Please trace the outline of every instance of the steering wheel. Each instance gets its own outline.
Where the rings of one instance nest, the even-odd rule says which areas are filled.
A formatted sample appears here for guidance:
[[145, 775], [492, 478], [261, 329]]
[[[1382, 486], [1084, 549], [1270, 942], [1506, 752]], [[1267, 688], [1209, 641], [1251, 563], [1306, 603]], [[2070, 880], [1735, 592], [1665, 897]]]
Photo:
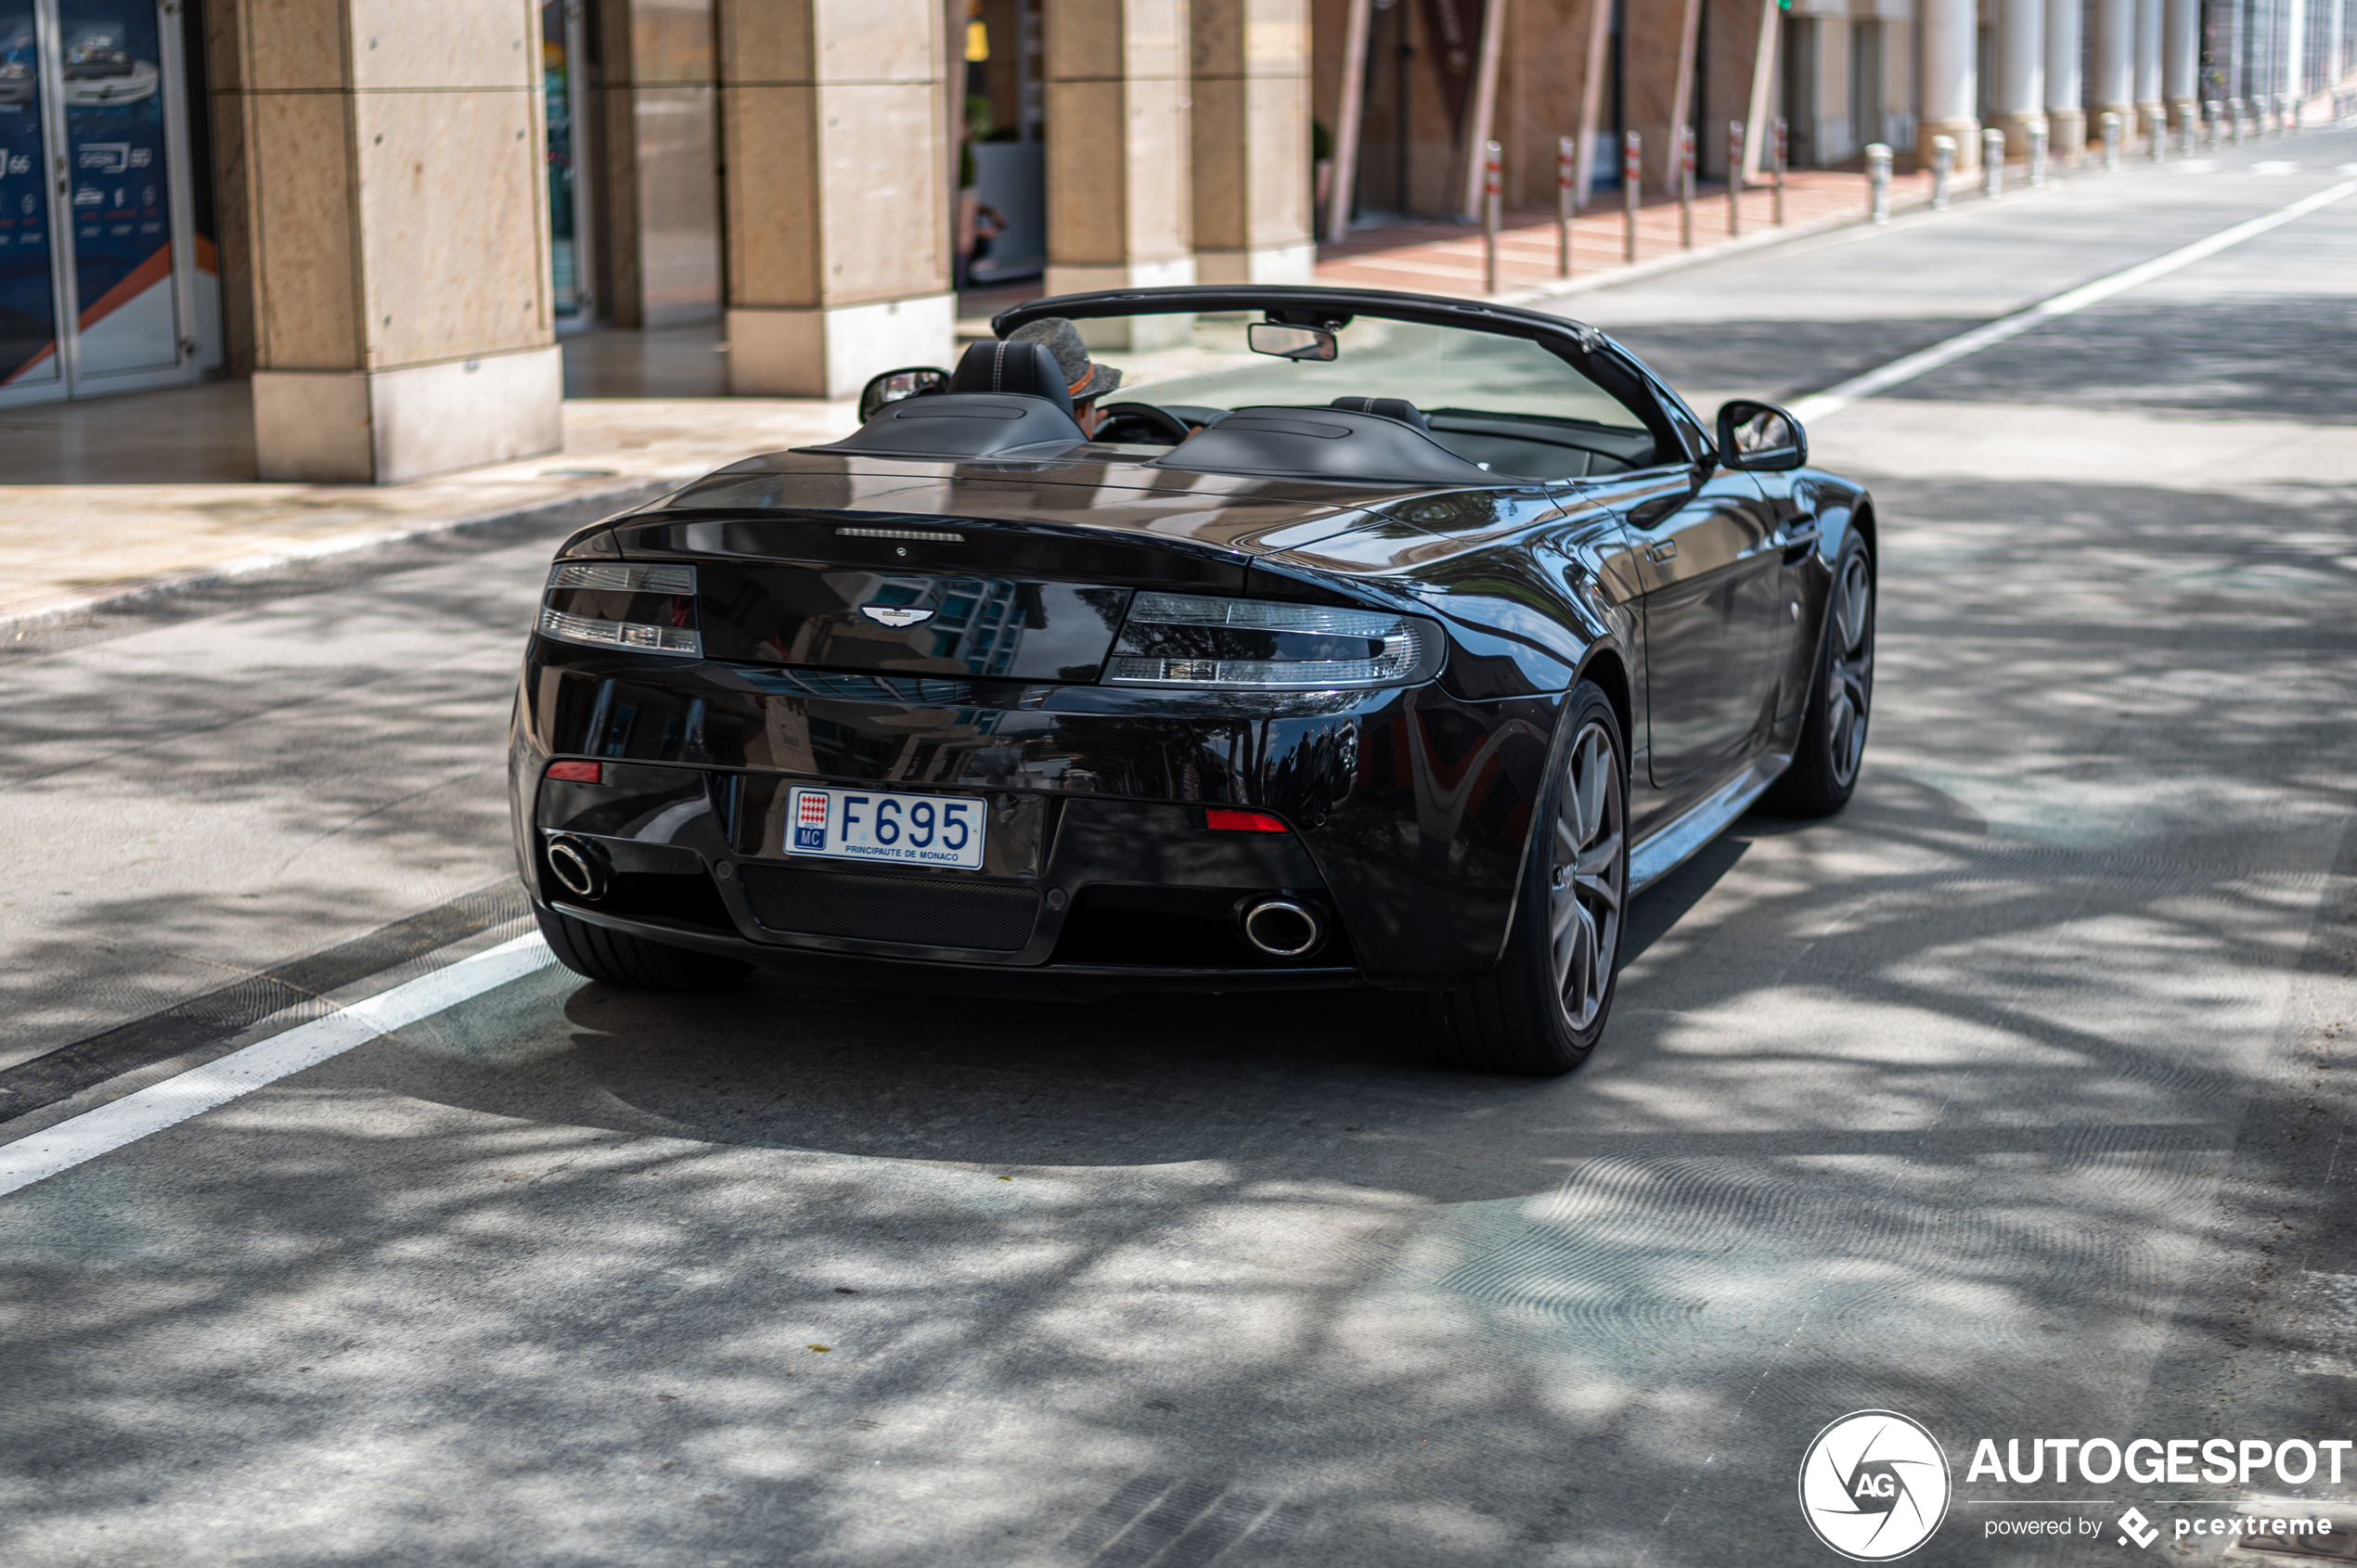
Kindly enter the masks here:
[[1148, 444], [1178, 444], [1192, 434], [1190, 427], [1176, 416], [1147, 403], [1127, 402], [1102, 405], [1101, 420], [1095, 439], [1101, 442]]

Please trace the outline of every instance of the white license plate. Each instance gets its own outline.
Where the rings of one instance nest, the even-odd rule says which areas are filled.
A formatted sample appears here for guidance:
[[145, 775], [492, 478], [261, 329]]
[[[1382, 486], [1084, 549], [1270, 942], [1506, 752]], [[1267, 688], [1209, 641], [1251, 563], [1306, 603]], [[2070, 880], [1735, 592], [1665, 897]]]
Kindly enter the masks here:
[[984, 801], [976, 798], [930, 795], [886, 790], [797, 788], [792, 790], [784, 851], [792, 855], [970, 869], [981, 868], [986, 822]]

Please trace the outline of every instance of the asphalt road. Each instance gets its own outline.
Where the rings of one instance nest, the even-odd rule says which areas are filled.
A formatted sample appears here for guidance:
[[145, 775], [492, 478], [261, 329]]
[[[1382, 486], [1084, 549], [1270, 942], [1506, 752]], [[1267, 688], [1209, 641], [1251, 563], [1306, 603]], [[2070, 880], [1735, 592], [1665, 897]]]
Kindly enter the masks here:
[[[1810, 1438], [1847, 1410], [1895, 1407], [1939, 1434], [1958, 1470], [1952, 1515], [1916, 1562], [2118, 1562], [2135, 1549], [1986, 1533], [2034, 1496], [2190, 1519], [2265, 1492], [2311, 1497], [2357, 1529], [2357, 1485], [1966, 1486], [1977, 1437], [2357, 1437], [2357, 1221], [2350, 1210], [2357, 889], [2357, 196], [1828, 418], [1810, 431], [1819, 460], [1873, 483], [1885, 526], [1879, 700], [1860, 796], [1827, 824], [1751, 819], [1642, 900], [1608, 1044], [1575, 1075], [1541, 1084], [1436, 1072], [1411, 1054], [1382, 995], [1028, 1006], [761, 983], [711, 1001], [612, 994], [549, 968], [0, 1200], [0, 1552], [8, 1564], [1822, 1564], [1793, 1488]], [[498, 754], [515, 656], [547, 554], [537, 539], [419, 558], [33, 639], [0, 663], [11, 876], [0, 900], [0, 1141], [53, 1129], [127, 1091], [515, 934]], [[1694, 393], [1798, 394], [2350, 178], [2357, 134], [2315, 135], [1810, 241], [1575, 302]]]

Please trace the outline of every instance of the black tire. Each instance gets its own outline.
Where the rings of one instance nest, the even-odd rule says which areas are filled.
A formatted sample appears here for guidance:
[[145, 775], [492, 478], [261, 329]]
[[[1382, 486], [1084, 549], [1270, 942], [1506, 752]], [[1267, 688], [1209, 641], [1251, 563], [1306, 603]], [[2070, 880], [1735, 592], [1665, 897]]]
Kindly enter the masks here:
[[558, 960], [566, 968], [589, 980], [618, 988], [671, 991], [714, 991], [736, 984], [751, 969], [745, 962], [664, 945], [600, 927], [535, 905], [535, 911], [541, 932]]
[[1763, 799], [1768, 809], [1784, 816], [1811, 818], [1830, 816], [1844, 808], [1854, 791], [1862, 763], [1873, 696], [1875, 566], [1863, 540], [1852, 532], [1837, 558], [1819, 639], [1820, 648], [1795, 759]]
[[1572, 690], [1558, 734], [1561, 738], [1533, 822], [1505, 956], [1493, 972], [1453, 991], [1414, 995], [1416, 1019], [1428, 1047], [1446, 1062], [1482, 1071], [1539, 1075], [1563, 1074], [1585, 1061], [1602, 1037], [1614, 998], [1628, 891], [1628, 752], [1613, 706], [1600, 688], [1584, 681]]

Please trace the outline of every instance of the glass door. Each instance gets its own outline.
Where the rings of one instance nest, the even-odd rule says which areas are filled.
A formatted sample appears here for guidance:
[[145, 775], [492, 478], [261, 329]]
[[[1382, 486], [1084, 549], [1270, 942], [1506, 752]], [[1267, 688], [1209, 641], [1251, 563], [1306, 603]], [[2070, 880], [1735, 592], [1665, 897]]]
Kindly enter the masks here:
[[586, 148], [582, 110], [586, 98], [586, 17], [581, 0], [544, 0], [541, 9], [552, 284], [558, 331], [562, 332], [590, 326], [597, 310], [591, 256], [588, 202], [591, 188], [585, 175]]
[[178, 18], [155, 0], [0, 0], [0, 140], [8, 148], [6, 196], [12, 238], [0, 259], [0, 403], [136, 390], [191, 381], [199, 370], [183, 95]]
[[51, 233], [51, 184], [45, 124], [47, 109], [40, 31], [36, 27], [32, 0], [0, 0], [0, 397], [11, 401], [62, 393], [63, 371], [58, 350], [58, 291]]

